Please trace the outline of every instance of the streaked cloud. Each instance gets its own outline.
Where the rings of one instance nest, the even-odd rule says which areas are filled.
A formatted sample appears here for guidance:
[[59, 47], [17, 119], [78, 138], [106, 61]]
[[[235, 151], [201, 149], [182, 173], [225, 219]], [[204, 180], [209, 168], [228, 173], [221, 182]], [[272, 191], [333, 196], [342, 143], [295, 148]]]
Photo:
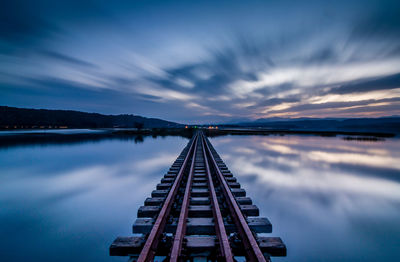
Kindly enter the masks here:
[[[120, 2], [58, 1], [56, 9], [53, 1], [41, 0], [34, 3], [23, 0], [11, 3], [1, 11], [0, 36], [0, 103], [11, 106], [61, 108], [110, 113], [131, 113], [164, 118], [180, 122], [207, 122], [279, 116], [284, 117], [299, 117], [306, 116], [329, 117], [385, 116], [399, 114], [400, 62], [400, 19], [394, 10], [399, 10], [399, 4], [392, 1], [339, 1], [329, 4], [324, 1], [302, 3], [252, 1], [244, 3], [221, 3], [206, 1], [200, 3], [169, 1], [165, 2], [151, 1], [144, 3], [125, 1]], [[230, 12], [218, 12], [221, 7]]]

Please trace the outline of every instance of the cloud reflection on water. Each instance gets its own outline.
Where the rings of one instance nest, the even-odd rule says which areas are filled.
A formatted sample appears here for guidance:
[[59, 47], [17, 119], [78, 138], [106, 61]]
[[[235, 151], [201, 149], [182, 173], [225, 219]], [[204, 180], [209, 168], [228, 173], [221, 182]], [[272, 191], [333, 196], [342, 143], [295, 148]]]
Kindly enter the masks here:
[[[397, 249], [400, 239], [400, 168], [396, 160], [400, 160], [399, 139], [374, 142], [345, 141], [339, 137], [294, 136], [242, 136], [213, 138], [211, 141], [252, 199], [260, 208], [261, 215], [269, 218], [274, 226], [274, 235], [282, 237], [288, 247], [288, 258], [274, 258], [273, 261], [400, 261]], [[11, 147], [0, 149], [0, 241], [0, 261], [24, 261], [28, 258], [35, 261], [126, 261], [126, 259], [108, 257], [108, 245], [118, 235], [128, 235], [137, 210], [185, 145], [186, 139], [168, 137], [164, 139], [145, 139], [143, 143], [136, 144], [129, 140], [102, 140], [95, 143], [50, 144], [42, 146]], [[30, 245], [20, 245], [21, 239]], [[358, 156], [352, 159], [345, 155]]]
[[[247, 137], [233, 137], [213, 138], [212, 142], [221, 156], [260, 209], [261, 214], [270, 218], [274, 227], [274, 235], [282, 237], [288, 246], [288, 257], [286, 261], [395, 261], [400, 259], [397, 249], [400, 238], [400, 155], [400, 139], [393, 139], [377, 142], [346, 141], [338, 137], [294, 136], [249, 136]], [[278, 258], [273, 261], [282, 261]]]
[[[137, 209], [149, 195], [184, 146], [187, 140], [180, 138], [167, 138], [163, 139], [146, 139], [145, 143], [136, 144], [132, 141], [116, 140], [103, 140], [98, 143], [65, 144], [61, 145], [14, 147], [0, 150], [0, 242], [0, 261], [24, 261], [28, 259], [35, 261], [126, 261], [126, 258], [108, 257], [108, 246], [117, 235], [130, 235], [130, 228], [136, 216]], [[22, 238], [24, 243], [29, 242], [29, 245], [21, 245]]]

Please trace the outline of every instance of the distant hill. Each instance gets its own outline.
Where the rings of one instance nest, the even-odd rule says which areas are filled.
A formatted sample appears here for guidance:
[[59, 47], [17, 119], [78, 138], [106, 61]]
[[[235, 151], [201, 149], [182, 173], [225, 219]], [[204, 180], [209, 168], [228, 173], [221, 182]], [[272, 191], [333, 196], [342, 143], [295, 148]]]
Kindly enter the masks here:
[[294, 131], [314, 130], [315, 131], [352, 131], [375, 132], [390, 132], [400, 134], [400, 116], [391, 116], [393, 117], [369, 118], [300, 118], [296, 119], [284, 118], [280, 118], [260, 119], [250, 122], [245, 122], [237, 123], [236, 126], [245, 127], [254, 127], [272, 129], [282, 129]]
[[15, 128], [111, 128], [115, 127], [128, 128], [170, 128], [183, 126], [180, 124], [155, 118], [148, 118], [140, 116], [124, 114], [120, 115], [107, 115], [68, 110], [28, 109], [4, 106], [0, 106], [0, 128], [14, 129]]

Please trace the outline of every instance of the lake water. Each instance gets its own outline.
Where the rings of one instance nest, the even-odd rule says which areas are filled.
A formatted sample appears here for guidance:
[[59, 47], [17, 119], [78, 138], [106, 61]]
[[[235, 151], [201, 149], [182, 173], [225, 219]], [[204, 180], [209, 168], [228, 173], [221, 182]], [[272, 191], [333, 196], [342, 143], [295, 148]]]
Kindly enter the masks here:
[[[269, 218], [274, 226], [272, 236], [280, 236], [287, 245], [289, 255], [285, 258], [273, 258], [273, 261], [400, 261], [400, 142], [397, 138], [374, 142], [346, 141], [339, 137], [294, 136], [232, 136], [212, 138], [211, 142], [252, 199], [259, 206], [261, 215]], [[124, 257], [108, 257], [108, 247], [117, 235], [129, 236], [137, 210], [187, 143], [188, 139], [177, 137], [156, 138], [146, 137], [143, 141], [139, 139], [106, 139], [93, 141], [29, 144], [0, 146], [0, 261], [127, 261]]]

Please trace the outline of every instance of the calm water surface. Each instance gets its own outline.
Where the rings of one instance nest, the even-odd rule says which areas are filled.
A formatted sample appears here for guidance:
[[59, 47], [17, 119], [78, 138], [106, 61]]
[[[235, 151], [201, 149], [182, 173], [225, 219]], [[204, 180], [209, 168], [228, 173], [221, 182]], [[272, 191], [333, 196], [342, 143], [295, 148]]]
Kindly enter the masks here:
[[288, 246], [288, 256], [284, 259], [274, 257], [273, 261], [400, 261], [400, 141], [396, 138], [378, 142], [345, 141], [339, 137], [329, 138], [310, 136], [250, 136], [246, 137], [224, 137], [210, 140], [227, 165], [236, 176], [260, 210], [261, 215], [269, 218], [273, 226], [273, 236], [280, 236]]
[[[288, 258], [274, 258], [273, 261], [400, 261], [399, 249], [400, 245], [400, 142], [397, 138], [376, 142], [344, 141], [340, 137], [328, 138], [312, 136], [254, 136], [211, 138], [212, 143], [253, 200], [260, 207], [261, 215], [269, 218], [274, 226], [273, 236], [281, 236], [288, 248]], [[48, 144], [0, 147], [0, 261], [109, 261], [126, 261], [126, 258], [108, 257], [108, 247], [117, 235], [129, 235], [137, 210], [187, 143], [187, 139], [175, 137], [162, 138], [145, 138], [143, 143], [136, 143], [132, 140], [106, 140], [68, 144]]]
[[145, 138], [143, 143], [136, 143], [132, 140], [103, 140], [99, 142], [92, 142], [56, 145], [40, 145], [0, 148], [0, 261], [127, 261], [126, 257], [108, 257], [108, 247], [117, 235], [131, 235], [131, 227], [136, 216], [137, 209], [150, 194], [163, 175], [187, 143], [187, 139], [177, 137], [155, 138]]

